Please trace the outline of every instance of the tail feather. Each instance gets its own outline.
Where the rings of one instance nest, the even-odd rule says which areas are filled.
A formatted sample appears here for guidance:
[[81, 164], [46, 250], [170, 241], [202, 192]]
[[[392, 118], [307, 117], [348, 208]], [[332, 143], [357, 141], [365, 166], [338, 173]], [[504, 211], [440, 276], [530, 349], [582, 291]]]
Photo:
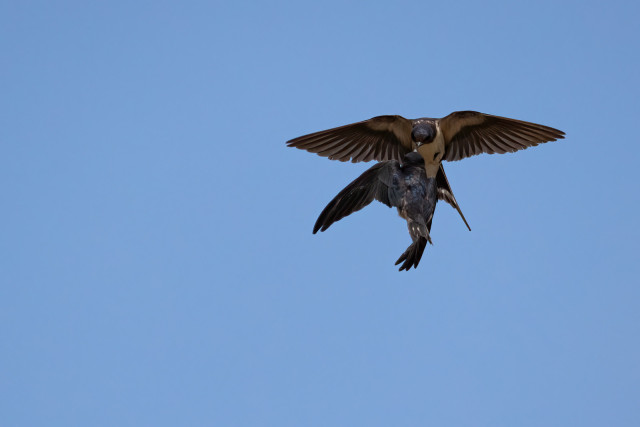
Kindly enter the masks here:
[[418, 237], [405, 251], [396, 262], [395, 265], [399, 265], [402, 261], [403, 263], [399, 269], [399, 271], [405, 270], [408, 271], [412, 267], [417, 268], [422, 256], [427, 243], [427, 239], [423, 237]]

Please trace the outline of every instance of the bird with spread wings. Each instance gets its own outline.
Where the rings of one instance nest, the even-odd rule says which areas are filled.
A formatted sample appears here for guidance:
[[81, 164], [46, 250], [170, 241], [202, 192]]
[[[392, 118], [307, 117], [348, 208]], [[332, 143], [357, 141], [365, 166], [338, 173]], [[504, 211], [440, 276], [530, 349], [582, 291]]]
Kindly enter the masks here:
[[[427, 186], [434, 184], [439, 175], [441, 187], [453, 196], [441, 161], [455, 161], [483, 153], [487, 154], [514, 152], [544, 143], [564, 138], [564, 132], [554, 128], [534, 123], [472, 111], [458, 111], [440, 119], [430, 118], [407, 119], [398, 115], [377, 116], [368, 120], [313, 133], [295, 138], [287, 142], [288, 146], [302, 149], [339, 161], [365, 162], [373, 160], [384, 162], [393, 160], [402, 163], [406, 155], [415, 151], [422, 157]], [[424, 212], [430, 224], [435, 206], [434, 202], [431, 207]], [[457, 203], [451, 203], [458, 211], [465, 223], [469, 227]]]
[[441, 168], [435, 180], [427, 177], [424, 170], [424, 161], [418, 153], [412, 152], [405, 155], [402, 162], [392, 160], [380, 162], [364, 172], [335, 196], [323, 210], [314, 225], [313, 233], [327, 230], [332, 224], [353, 213], [360, 210], [376, 200], [388, 206], [397, 208], [399, 215], [407, 221], [410, 236], [413, 242], [397, 260], [396, 265], [402, 263], [399, 271], [417, 268], [427, 243], [432, 243], [430, 233], [433, 215], [437, 201], [444, 201], [461, 212]]

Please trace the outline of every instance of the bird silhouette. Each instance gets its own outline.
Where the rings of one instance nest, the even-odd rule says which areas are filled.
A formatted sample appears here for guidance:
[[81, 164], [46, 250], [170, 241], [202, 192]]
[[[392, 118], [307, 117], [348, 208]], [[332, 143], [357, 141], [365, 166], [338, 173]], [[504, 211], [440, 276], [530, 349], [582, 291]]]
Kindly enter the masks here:
[[399, 270], [408, 270], [412, 267], [417, 268], [427, 243], [432, 243], [430, 233], [433, 216], [438, 198], [445, 201], [458, 210], [465, 224], [469, 227], [452, 192], [442, 166], [434, 178], [426, 176], [423, 158], [417, 152], [410, 152], [403, 157], [402, 162], [391, 160], [378, 163], [367, 170], [342, 190], [324, 209], [319, 216], [313, 228], [313, 233], [326, 230], [335, 222], [369, 205], [375, 199], [390, 207], [396, 207], [400, 216], [407, 221], [409, 233], [413, 242], [397, 260], [396, 265], [402, 263]]

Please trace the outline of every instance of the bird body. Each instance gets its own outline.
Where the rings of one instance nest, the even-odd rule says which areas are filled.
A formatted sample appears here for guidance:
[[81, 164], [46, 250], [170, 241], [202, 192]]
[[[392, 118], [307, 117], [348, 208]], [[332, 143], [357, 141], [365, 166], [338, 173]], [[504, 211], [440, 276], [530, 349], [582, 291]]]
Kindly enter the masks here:
[[[425, 162], [425, 170], [428, 177], [435, 177], [438, 171], [440, 163], [445, 152], [445, 142], [443, 134], [437, 122], [426, 122], [427, 125], [435, 128], [435, 136], [431, 143], [416, 145], [416, 150], [423, 158]], [[415, 126], [424, 125], [420, 122], [416, 121], [418, 124]]]
[[407, 221], [408, 229], [413, 242], [401, 256], [395, 264], [403, 263], [399, 270], [407, 270], [418, 265], [427, 242], [431, 242], [430, 231], [437, 200], [444, 200], [455, 208], [459, 208], [444, 174], [444, 169], [437, 173], [436, 178], [426, 177], [424, 162], [421, 155], [412, 151], [404, 157], [402, 163], [395, 160], [378, 163], [366, 171], [347, 186], [326, 206], [319, 216], [313, 229], [314, 235], [318, 230], [324, 231], [335, 222], [363, 208], [376, 199], [390, 207], [396, 207], [400, 216]]

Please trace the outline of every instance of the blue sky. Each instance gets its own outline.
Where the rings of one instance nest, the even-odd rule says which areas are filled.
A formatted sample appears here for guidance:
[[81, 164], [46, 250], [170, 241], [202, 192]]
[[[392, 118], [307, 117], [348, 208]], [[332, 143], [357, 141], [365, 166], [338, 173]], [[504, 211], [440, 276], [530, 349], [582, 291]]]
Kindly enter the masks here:
[[[305, 2], [24, 2], [0, 4], [0, 193], [4, 202], [0, 248], [0, 411], [3, 425], [82, 426], [198, 425], [209, 426], [445, 425], [450, 426], [637, 426], [640, 422], [639, 228], [634, 214], [640, 205], [637, 177], [640, 55], [639, 6], [633, 2]], [[545, 124], [564, 130], [568, 138], [509, 155], [484, 155], [445, 165], [451, 185], [473, 230], [468, 232], [454, 210], [441, 203], [435, 212], [432, 239], [417, 270], [399, 273], [393, 263], [410, 243], [405, 222], [385, 206], [374, 204], [315, 236], [310, 232], [318, 214], [337, 192], [371, 165], [335, 162], [285, 145], [286, 139], [383, 114], [438, 117], [466, 108]]]

